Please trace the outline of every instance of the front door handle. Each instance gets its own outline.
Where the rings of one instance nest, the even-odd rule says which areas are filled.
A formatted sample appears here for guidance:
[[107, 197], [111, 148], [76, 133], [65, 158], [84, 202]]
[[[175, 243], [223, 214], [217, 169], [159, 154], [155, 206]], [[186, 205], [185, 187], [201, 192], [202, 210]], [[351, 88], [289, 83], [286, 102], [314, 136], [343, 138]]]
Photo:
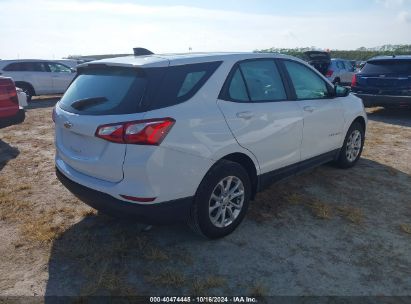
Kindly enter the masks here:
[[316, 109], [315, 108], [311, 106], [304, 106], [304, 111], [312, 113], [310, 112], [312, 112]]
[[254, 113], [250, 111], [246, 111], [244, 112], [239, 112], [235, 115], [239, 118], [247, 119], [251, 119], [254, 115]]

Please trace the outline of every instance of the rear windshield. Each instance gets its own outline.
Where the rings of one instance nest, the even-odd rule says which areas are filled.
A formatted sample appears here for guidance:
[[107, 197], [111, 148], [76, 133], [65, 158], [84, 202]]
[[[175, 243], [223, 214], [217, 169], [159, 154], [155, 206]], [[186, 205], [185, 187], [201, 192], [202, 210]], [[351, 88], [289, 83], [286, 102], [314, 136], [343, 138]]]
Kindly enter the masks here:
[[368, 74], [388, 74], [390, 73], [411, 75], [411, 60], [382, 60], [378, 61], [373, 61], [367, 62], [361, 71], [361, 73]]
[[185, 101], [191, 98], [204, 84], [222, 62], [205, 63], [161, 68], [147, 68], [97, 67], [91, 67], [80, 69], [79, 74], [65, 93], [59, 104], [62, 109], [74, 113], [90, 115], [112, 115], [138, 113], [174, 105]]

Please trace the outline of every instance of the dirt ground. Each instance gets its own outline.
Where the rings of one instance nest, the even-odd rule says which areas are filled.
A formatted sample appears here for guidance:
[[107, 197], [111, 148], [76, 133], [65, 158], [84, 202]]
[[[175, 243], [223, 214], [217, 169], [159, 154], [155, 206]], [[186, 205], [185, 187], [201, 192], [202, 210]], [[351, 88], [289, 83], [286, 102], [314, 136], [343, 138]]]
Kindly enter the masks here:
[[404, 295], [411, 296], [411, 110], [396, 111], [373, 108], [369, 110], [369, 125], [363, 157], [354, 169], [342, 170], [326, 165], [277, 184], [260, 194], [252, 204], [245, 220], [236, 232], [222, 240], [208, 241], [195, 235], [183, 225], [156, 227], [147, 232], [142, 231], [143, 225], [131, 222], [123, 222], [100, 215], [71, 195], [57, 180], [54, 173], [53, 159], [54, 155], [51, 113], [55, 100], [34, 100], [27, 112], [26, 122], [0, 130], [0, 295], [231, 295]]

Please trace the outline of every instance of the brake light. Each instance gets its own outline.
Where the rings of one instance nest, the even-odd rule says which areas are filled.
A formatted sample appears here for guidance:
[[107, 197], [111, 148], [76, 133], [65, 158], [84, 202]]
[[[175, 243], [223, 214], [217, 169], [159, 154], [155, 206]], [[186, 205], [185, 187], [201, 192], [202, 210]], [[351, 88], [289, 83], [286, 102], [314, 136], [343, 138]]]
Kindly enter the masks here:
[[357, 77], [355, 73], [352, 78], [351, 87], [353, 87], [357, 85]]
[[327, 71], [325, 76], [327, 77], [331, 77], [332, 76], [334, 72], [331, 70], [329, 70]]
[[14, 103], [18, 105], [18, 98], [16, 88], [13, 81], [11, 79], [7, 78], [6, 79], [2, 79], [0, 83], [0, 99], [3, 100], [7, 100], [7, 99]]
[[95, 136], [111, 142], [127, 144], [146, 145], [160, 145], [176, 121], [171, 118], [163, 118], [161, 119], [153, 119], [119, 123], [99, 126], [96, 131]]

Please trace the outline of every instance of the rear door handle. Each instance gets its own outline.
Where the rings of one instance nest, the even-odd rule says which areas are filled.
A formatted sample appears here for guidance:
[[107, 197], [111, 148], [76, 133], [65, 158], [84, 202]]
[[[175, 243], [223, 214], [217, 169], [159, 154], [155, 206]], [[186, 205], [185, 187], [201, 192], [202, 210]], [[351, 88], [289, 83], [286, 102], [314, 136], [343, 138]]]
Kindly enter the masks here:
[[304, 111], [312, 113], [310, 112], [312, 112], [316, 109], [315, 108], [311, 106], [305, 106], [303, 107]]
[[239, 118], [247, 119], [251, 119], [254, 115], [254, 113], [250, 111], [246, 111], [244, 112], [239, 112], [235, 115]]

